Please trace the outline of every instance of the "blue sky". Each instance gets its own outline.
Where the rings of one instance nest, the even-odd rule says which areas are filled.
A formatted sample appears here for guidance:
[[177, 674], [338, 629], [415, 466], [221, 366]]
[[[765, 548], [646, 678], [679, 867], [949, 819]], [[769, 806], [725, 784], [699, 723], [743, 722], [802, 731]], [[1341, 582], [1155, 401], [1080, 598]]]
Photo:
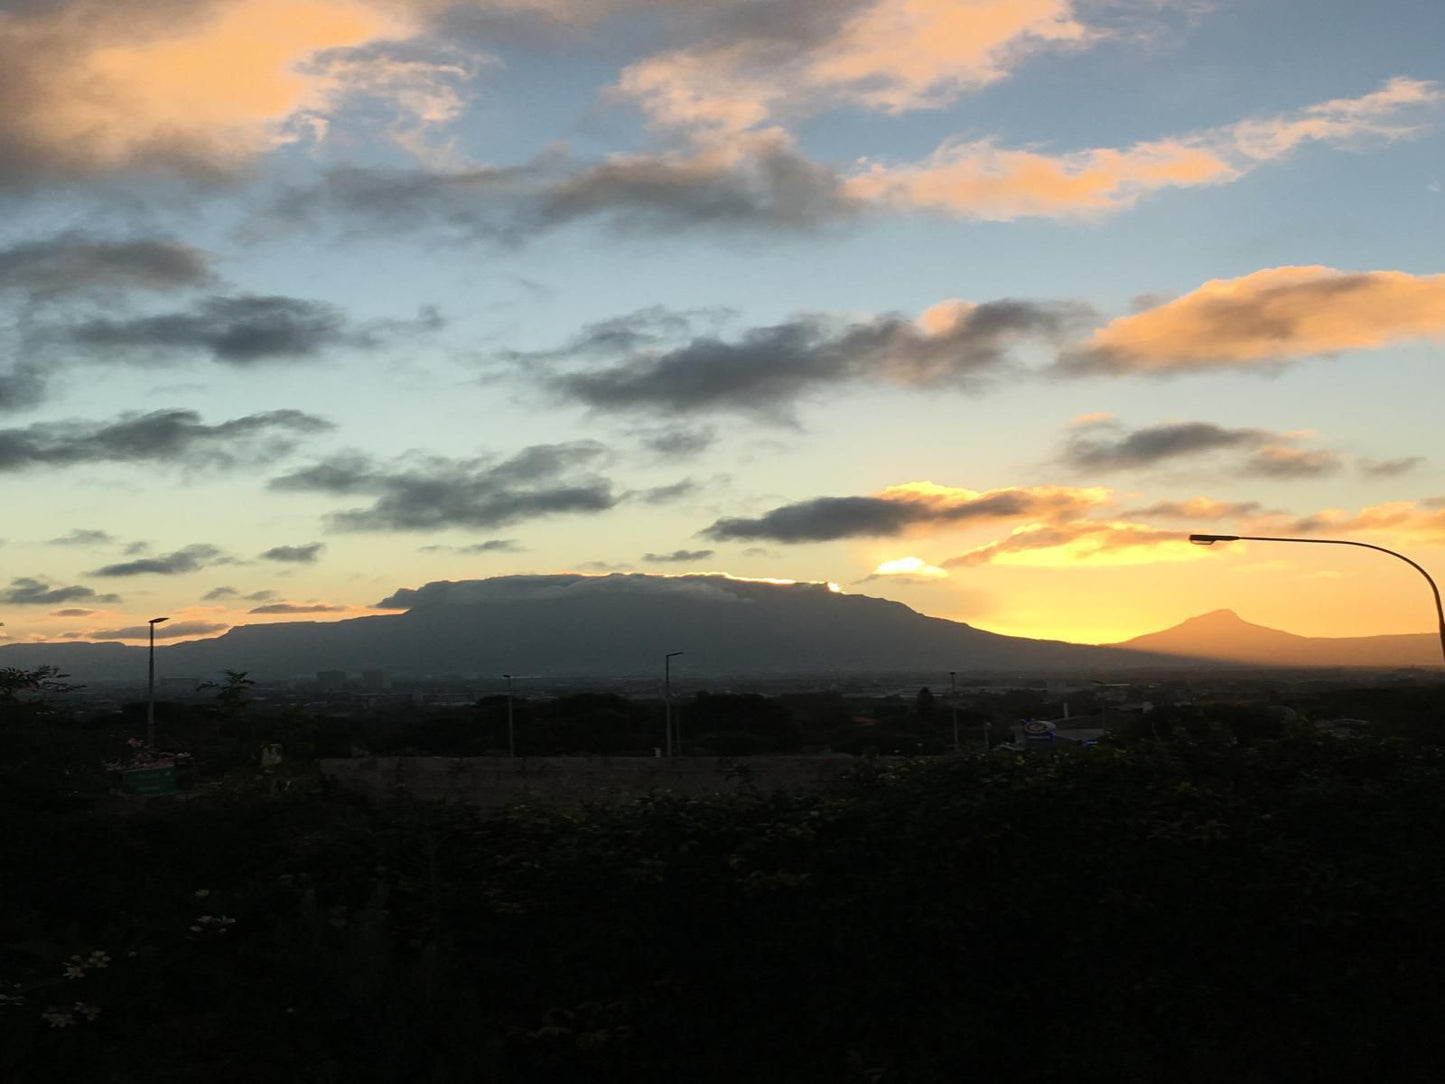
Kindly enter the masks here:
[[1445, 480], [1435, 447], [1445, 315], [1445, 98], [1440, 59], [1445, 9], [1431, 0], [751, 0], [206, 0], [59, 0], [0, 11], [0, 204], [0, 498], [12, 512], [1, 529], [0, 631], [12, 639], [125, 639], [164, 612], [177, 639], [253, 622], [358, 616], [398, 587], [523, 572], [632, 571], [824, 580], [1001, 632], [1096, 641], [1122, 639], [1219, 606], [1301, 634], [1354, 635], [1431, 629], [1432, 613], [1409, 570], [1356, 550], [1281, 546], [1189, 547], [1189, 530], [1360, 538], [1445, 565]]

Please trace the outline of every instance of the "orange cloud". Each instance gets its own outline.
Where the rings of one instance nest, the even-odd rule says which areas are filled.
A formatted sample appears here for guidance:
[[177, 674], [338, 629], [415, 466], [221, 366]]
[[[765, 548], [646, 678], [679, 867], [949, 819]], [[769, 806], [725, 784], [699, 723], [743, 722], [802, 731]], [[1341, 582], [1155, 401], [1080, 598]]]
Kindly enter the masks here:
[[1348, 535], [1354, 533], [1376, 534], [1434, 545], [1445, 544], [1445, 501], [1398, 501], [1363, 507], [1357, 514], [1340, 509], [1326, 509], [1304, 518], [1285, 523], [1276, 518], [1258, 521], [1250, 527], [1250, 533]]
[[616, 89], [638, 102], [658, 123], [732, 133], [762, 123], [778, 110], [805, 111], [846, 103], [891, 112], [945, 105], [965, 89], [1001, 80], [1030, 52], [1059, 44], [1076, 44], [1090, 40], [1091, 33], [1073, 18], [1073, 0], [875, 0], [801, 49], [794, 40], [754, 38], [710, 47], [661, 53], [625, 68]]
[[1187, 295], [1135, 315], [1119, 318], [1094, 333], [1090, 340], [1063, 360], [1064, 368], [1163, 372], [1255, 366], [1357, 349], [1377, 348], [1396, 341], [1445, 336], [1445, 275], [1417, 276], [1398, 271], [1346, 272], [1318, 266], [1269, 268], [1233, 280], [1212, 280]]
[[1052, 524], [1032, 523], [1016, 528], [1009, 536], [968, 551], [943, 562], [943, 568], [971, 567], [986, 564], [1009, 564], [1042, 567], [1068, 567], [1084, 562], [1096, 565], [1131, 565], [1194, 560], [1203, 556], [1202, 548], [1191, 545], [1184, 533], [1128, 522], [1079, 520]]
[[1278, 117], [1247, 119], [1235, 124], [1175, 138], [1138, 143], [1126, 149], [1098, 148], [1054, 155], [1032, 150], [1001, 148], [990, 140], [947, 142], [921, 162], [896, 165], [872, 162], [845, 182], [845, 194], [859, 201], [905, 209], [929, 209], [973, 219], [1003, 221], [1023, 217], [1066, 217], [1093, 216], [1129, 207], [1148, 191], [1230, 183], [1265, 162], [1282, 157], [1306, 141], [1348, 146], [1368, 138], [1399, 139], [1419, 132], [1421, 125], [1400, 122], [1398, 114], [1445, 102], [1445, 92], [1434, 82], [1398, 78], [1361, 98], [1333, 100]]
[[420, 27], [401, 6], [383, 6], [364, 0], [214, 0], [185, 5], [155, 2], [118, 6], [114, 11], [59, 3], [28, 18], [0, 15], [0, 62], [7, 70], [7, 85], [0, 92], [0, 143], [33, 171], [96, 172], [126, 167], [159, 165], [211, 171], [230, 171], [256, 153], [293, 140], [308, 113], [326, 113], [349, 88], [349, 76], [362, 79], [367, 90], [401, 90], [402, 106], [435, 111], [438, 98], [420, 93], [414, 67], [397, 85], [398, 73], [312, 63], [329, 52], [416, 34]]

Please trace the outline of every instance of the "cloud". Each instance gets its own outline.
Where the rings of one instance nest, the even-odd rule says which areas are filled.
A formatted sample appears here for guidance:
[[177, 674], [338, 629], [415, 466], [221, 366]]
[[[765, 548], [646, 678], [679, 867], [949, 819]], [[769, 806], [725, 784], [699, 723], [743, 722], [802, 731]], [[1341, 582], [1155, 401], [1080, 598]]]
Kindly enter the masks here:
[[1072, 0], [976, 0], [963, 6], [952, 0], [847, 0], [827, 5], [780, 5], [766, 22], [754, 15], [751, 26], [736, 18], [708, 43], [652, 56], [626, 67], [617, 83], [619, 93], [638, 102], [655, 123], [728, 135], [758, 125], [780, 110], [795, 114], [845, 105], [890, 112], [945, 106], [964, 91], [999, 81], [1033, 52], [1061, 43], [1079, 44], [1090, 34], [1074, 17]]
[[883, 562], [876, 566], [874, 570], [860, 582], [867, 582], [882, 579], [893, 579], [907, 581], [924, 581], [934, 579], [947, 578], [949, 574], [946, 570], [929, 564], [922, 559], [914, 556], [909, 556]]
[[244, 596], [247, 601], [262, 602], [273, 599], [278, 595], [276, 591], [268, 589], [260, 589], [252, 592]]
[[203, 601], [214, 601], [223, 600], [236, 597], [239, 593], [234, 587], [228, 586], [219, 586], [207, 592], [203, 597]]
[[376, 498], [370, 506], [331, 514], [327, 519], [335, 530], [404, 531], [454, 528], [490, 528], [554, 514], [598, 513], [610, 509], [618, 502], [610, 481], [592, 471], [609, 454], [603, 445], [588, 440], [569, 443], [531, 446], [509, 458], [454, 459], [437, 456], [418, 456], [382, 465], [361, 454], [341, 455], [274, 479], [269, 484], [273, 490], [328, 493], [335, 496], [365, 494]]
[[686, 498], [697, 492], [701, 486], [692, 479], [684, 479], [674, 483], [638, 491], [630, 491], [626, 496], [631, 499], [635, 499], [651, 505], [662, 505]]
[[423, 310], [414, 321], [384, 321], [355, 325], [337, 305], [276, 295], [242, 295], [233, 297], [215, 296], [202, 299], [186, 312], [83, 320], [64, 330], [65, 337], [82, 347], [111, 356], [114, 351], [139, 351], [148, 360], [163, 352], [190, 352], [208, 355], [216, 362], [239, 367], [282, 359], [310, 359], [336, 347], [364, 350], [379, 348], [392, 334], [428, 331], [440, 326], [441, 318], [434, 310]]
[[1289, 521], [1274, 520], [1262, 522], [1253, 529], [1273, 534], [1330, 534], [1339, 537], [1356, 533], [1379, 534], [1432, 545], [1445, 544], [1445, 499], [1399, 501], [1367, 506], [1355, 513], [1340, 509], [1325, 509], [1311, 515]]
[[174, 172], [210, 180], [236, 173], [254, 156], [325, 131], [325, 118], [353, 88], [394, 99], [392, 105], [405, 113], [415, 82], [387, 88], [374, 78], [358, 80], [342, 65], [313, 62], [328, 53], [384, 39], [405, 39], [419, 27], [406, 5], [382, 5], [356, 0], [138, 0], [108, 5], [76, 0], [57, 0], [9, 15], [0, 24], [0, 153], [0, 182], [29, 183], [48, 176], [81, 177], [117, 171]]
[[53, 586], [44, 581], [29, 577], [17, 577], [12, 580], [9, 587], [0, 591], [0, 603], [15, 605], [54, 605], [77, 601], [105, 604], [121, 602], [118, 596], [111, 594], [98, 594], [91, 588], [79, 585], [69, 586]]
[[255, 607], [249, 610], [249, 614], [295, 614], [345, 612], [350, 608], [342, 605], [332, 605], [317, 603], [296, 603], [282, 602], [268, 604]]
[[31, 408], [44, 400], [48, 384], [44, 368], [32, 359], [13, 362], [8, 371], [0, 371], [0, 412], [11, 412]]
[[67, 608], [59, 610], [52, 611], [50, 616], [67, 618], [91, 616], [100, 611], [80, 608]]
[[521, 548], [513, 539], [490, 539], [482, 542], [458, 546], [436, 544], [419, 547], [419, 552], [436, 552], [455, 553], [465, 555], [474, 555], [493, 552], [521, 552]]
[[717, 442], [717, 433], [709, 427], [694, 427], [685, 429], [662, 430], [642, 435], [642, 446], [659, 455], [674, 460], [690, 458], [706, 451]]
[[691, 550], [679, 549], [667, 554], [647, 553], [643, 555], [642, 560], [649, 563], [687, 563], [705, 560], [714, 556], [716, 551], [709, 549]]
[[317, 561], [321, 552], [325, 549], [325, 544], [318, 542], [296, 546], [285, 545], [273, 547], [259, 555], [263, 559], [286, 563], [298, 563], [309, 564]]
[[88, 546], [108, 544], [115, 542], [115, 537], [102, 530], [74, 528], [67, 535], [49, 539], [47, 544], [63, 546]]
[[1089, 217], [1125, 209], [1153, 190], [1227, 184], [1311, 141], [1348, 148], [1415, 135], [1422, 127], [1398, 119], [1400, 114], [1417, 113], [1445, 102], [1445, 92], [1434, 82], [1397, 78], [1361, 98], [1332, 100], [1276, 117], [1246, 119], [1235, 124], [1188, 135], [1138, 143], [1126, 148], [1098, 148], [1052, 155], [1038, 150], [1001, 147], [991, 140], [957, 140], [944, 143], [920, 162], [900, 164], [869, 162], [846, 180], [841, 194], [860, 203], [905, 210], [926, 209], [970, 219], [1005, 221], [1023, 217]]
[[[154, 626], [156, 639], [172, 639], [190, 636], [201, 636], [230, 629], [228, 624], [191, 621], [183, 622], [159, 624]], [[149, 638], [151, 625], [142, 625], [102, 630], [92, 630], [85, 633], [85, 638], [99, 641], [122, 640], [144, 640]]]
[[1200, 496], [1181, 501], [1164, 501], [1140, 508], [1122, 510], [1120, 516], [1129, 519], [1157, 519], [1169, 521], [1214, 521], [1249, 517], [1268, 513], [1259, 502], [1250, 501], [1238, 502], [1226, 502]]
[[13, 290], [38, 298], [86, 291], [143, 289], [148, 290], [174, 290], [206, 284], [212, 278], [206, 253], [175, 241], [142, 239], [121, 241], [99, 239], [79, 234], [64, 234], [50, 238], [18, 244], [0, 250], [0, 291]]
[[1115, 319], [1061, 359], [1060, 368], [1068, 372], [1172, 372], [1274, 366], [1304, 358], [1379, 347], [1398, 342], [1445, 337], [1445, 274], [1419, 276], [1397, 271], [1346, 272], [1320, 266], [1286, 266], [1258, 271], [1234, 280], [1211, 280], [1187, 295], [1137, 314]]
[[1381, 461], [1362, 457], [1356, 464], [1358, 470], [1366, 476], [1380, 478], [1397, 477], [1412, 472], [1426, 461], [1421, 455]]
[[[1057, 340], [1081, 317], [1079, 305], [1003, 300], [978, 304], [952, 300], [933, 306], [915, 321], [895, 314], [850, 322], [805, 315], [777, 325], [749, 329], [731, 341], [712, 334], [697, 335], [669, 346], [633, 351], [619, 330], [625, 320], [608, 321], [604, 343], [594, 325], [558, 351], [506, 354], [509, 360], [528, 363], [539, 381], [554, 394], [601, 411], [742, 412], [775, 422], [789, 422], [793, 405], [801, 398], [853, 383], [932, 388], [972, 388], [1009, 366], [1011, 348], [1030, 339]], [[560, 369], [541, 364], [558, 357], [587, 362], [588, 368]], [[613, 365], [598, 369], [595, 359], [606, 352], [606, 343], [617, 343]], [[649, 310], [640, 315], [652, 335], [656, 315]]]
[[1078, 520], [1069, 522], [1027, 524], [1017, 528], [1007, 537], [978, 547], [942, 562], [944, 568], [953, 569], [996, 563], [1059, 567], [1067, 567], [1083, 562], [1098, 564], [1141, 564], [1198, 559], [1202, 548], [1192, 546], [1184, 533], [1126, 522]]
[[1255, 428], [1230, 428], [1204, 422], [1175, 422], [1128, 431], [1115, 419], [1106, 419], [1072, 426], [1060, 460], [1075, 468], [1092, 471], [1146, 469], [1168, 461], [1226, 451], [1248, 452], [1234, 467], [1239, 474], [1276, 478], [1299, 478], [1318, 477], [1341, 470], [1342, 457], [1334, 451], [1301, 449], [1293, 446], [1302, 434], [1281, 433]]
[[241, 465], [270, 462], [292, 451], [305, 437], [332, 429], [330, 421], [295, 410], [279, 410], [246, 416], [213, 425], [204, 424], [195, 410], [162, 410], [144, 414], [125, 413], [108, 422], [74, 420], [33, 424], [22, 428], [0, 429], [0, 472], [25, 470], [37, 466], [61, 467], [100, 462], [124, 463], [157, 462], [192, 467], [233, 468]]
[[1052, 486], [998, 489], [982, 492], [921, 482], [892, 487], [875, 496], [821, 497], [776, 508], [757, 518], [721, 518], [701, 533], [714, 541], [767, 540], [783, 543], [819, 542], [854, 537], [895, 537], [917, 529], [945, 529], [1014, 518], [1041, 517], [1048, 519], [1070, 518], [1111, 500], [1111, 491], [1100, 488], [1083, 489]]
[[237, 563], [217, 547], [209, 544], [193, 544], [167, 554], [107, 565], [86, 574], [105, 577], [127, 577], [145, 574], [176, 575], [192, 572], [211, 566]]

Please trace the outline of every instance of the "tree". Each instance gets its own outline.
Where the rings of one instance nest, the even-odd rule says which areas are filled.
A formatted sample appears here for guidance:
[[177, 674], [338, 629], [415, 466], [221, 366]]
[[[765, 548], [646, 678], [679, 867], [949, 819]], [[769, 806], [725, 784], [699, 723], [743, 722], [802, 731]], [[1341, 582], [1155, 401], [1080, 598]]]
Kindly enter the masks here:
[[198, 691], [202, 689], [219, 689], [215, 699], [225, 718], [234, 718], [242, 714], [251, 701], [249, 690], [256, 683], [247, 677], [247, 672], [225, 670], [225, 683], [206, 682], [198, 686]]

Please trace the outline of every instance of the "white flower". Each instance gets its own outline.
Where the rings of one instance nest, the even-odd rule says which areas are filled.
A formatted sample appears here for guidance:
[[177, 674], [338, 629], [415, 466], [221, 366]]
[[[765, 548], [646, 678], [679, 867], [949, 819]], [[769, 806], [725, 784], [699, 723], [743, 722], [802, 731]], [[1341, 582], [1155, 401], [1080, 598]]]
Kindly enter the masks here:
[[101, 1007], [82, 1002], [75, 1002], [74, 1007], [75, 1011], [79, 1012], [87, 1021], [93, 1021], [101, 1014]]
[[72, 1025], [74, 1021], [73, 1014], [51, 1007], [41, 1013], [41, 1017], [53, 1028], [60, 1028]]
[[96, 950], [91, 953], [87, 962], [88, 966], [94, 968], [106, 968], [112, 958], [102, 950]]
[[67, 979], [77, 979], [83, 977], [87, 971], [83, 966], [76, 964], [66, 964], [63, 976]]

